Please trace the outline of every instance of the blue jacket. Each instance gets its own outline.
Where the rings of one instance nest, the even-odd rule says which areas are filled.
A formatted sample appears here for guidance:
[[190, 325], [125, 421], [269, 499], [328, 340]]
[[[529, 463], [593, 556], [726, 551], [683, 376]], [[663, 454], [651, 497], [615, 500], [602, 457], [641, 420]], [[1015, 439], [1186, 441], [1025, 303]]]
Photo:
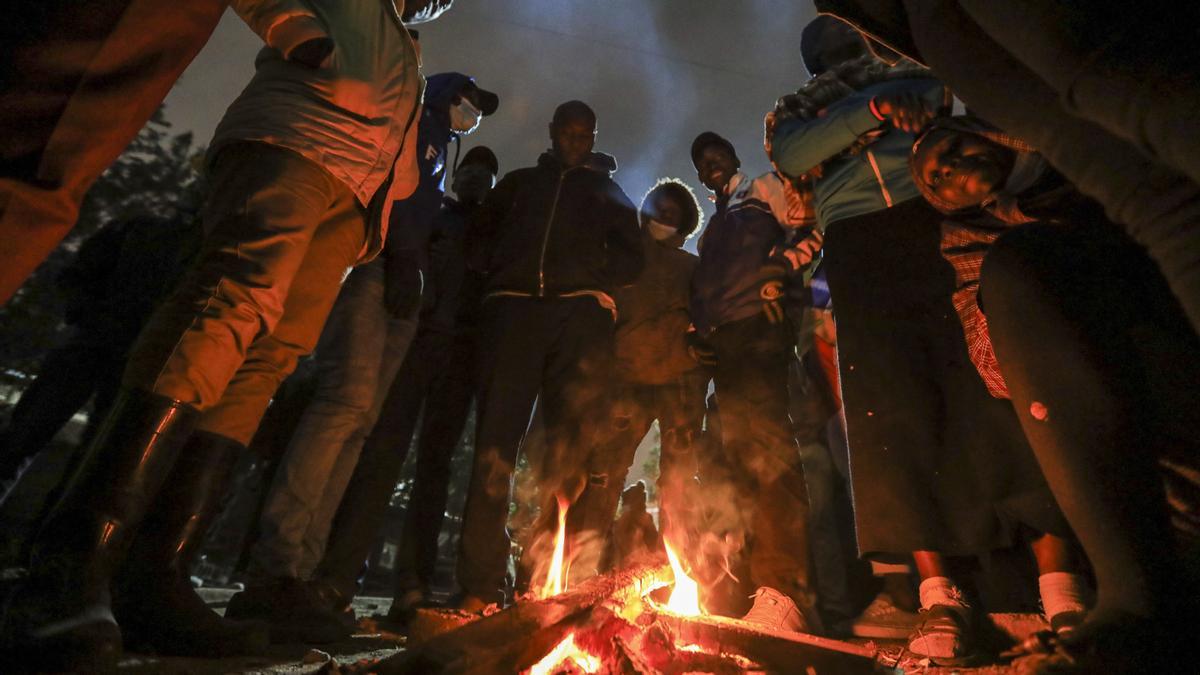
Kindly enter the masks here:
[[[822, 175], [814, 184], [815, 209], [819, 228], [823, 230], [837, 221], [879, 211], [920, 196], [912, 180], [908, 162], [915, 136], [885, 124], [870, 110], [870, 101], [878, 95], [899, 91], [912, 91], [936, 105], [941, 105], [944, 91], [940, 82], [930, 78], [893, 80], [869, 86], [829, 106], [824, 116], [814, 120], [789, 120], [776, 127], [772, 141], [772, 157], [778, 169], [788, 176], [799, 176], [825, 162]], [[878, 129], [881, 134], [858, 153], [843, 153], [864, 135]]]
[[459, 72], [434, 74], [428, 78], [421, 118], [419, 122], [417, 160], [419, 172], [419, 185], [410, 197], [394, 204], [390, 216], [387, 241], [383, 254], [391, 258], [401, 258], [416, 264], [423, 273], [428, 271], [428, 259], [427, 248], [433, 221], [439, 212], [442, 202], [449, 144], [457, 135], [450, 129], [449, 108], [455, 95], [471, 78]]
[[723, 324], [751, 317], [762, 311], [764, 301], [760, 294], [762, 284], [770, 279], [764, 277], [764, 266], [775, 249], [785, 243], [787, 232], [781, 224], [786, 218], [787, 206], [781, 177], [770, 172], [752, 180], [739, 172], [730, 182], [725, 195], [718, 199], [716, 211], [709, 221], [699, 243], [700, 259], [692, 278], [690, 308], [691, 319], [698, 332], [705, 336]]

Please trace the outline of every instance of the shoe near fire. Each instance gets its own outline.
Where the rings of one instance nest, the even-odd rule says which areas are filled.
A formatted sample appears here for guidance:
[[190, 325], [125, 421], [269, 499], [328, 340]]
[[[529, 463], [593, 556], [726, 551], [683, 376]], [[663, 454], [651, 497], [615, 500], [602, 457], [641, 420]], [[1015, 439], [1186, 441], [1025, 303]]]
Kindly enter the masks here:
[[920, 615], [915, 612], [906, 611], [898, 607], [887, 592], [882, 592], [850, 623], [849, 632], [856, 637], [879, 639], [907, 639], [921, 621]]
[[347, 625], [342, 612], [333, 609], [322, 601], [308, 584], [298, 579], [287, 577], [281, 577], [252, 584], [231, 598], [225, 614], [227, 618], [264, 621], [270, 625], [270, 640], [276, 644], [327, 644], [350, 639], [354, 629]]
[[795, 632], [808, 632], [808, 625], [796, 604], [790, 597], [772, 588], [766, 587], [760, 587], [753, 596], [754, 604], [743, 618], [744, 621], [775, 630], [779, 630]]
[[966, 665], [974, 656], [969, 612], [969, 608], [940, 604], [936, 604], [920, 611], [920, 622], [909, 635], [908, 650], [919, 657], [929, 658], [934, 664], [946, 666]]

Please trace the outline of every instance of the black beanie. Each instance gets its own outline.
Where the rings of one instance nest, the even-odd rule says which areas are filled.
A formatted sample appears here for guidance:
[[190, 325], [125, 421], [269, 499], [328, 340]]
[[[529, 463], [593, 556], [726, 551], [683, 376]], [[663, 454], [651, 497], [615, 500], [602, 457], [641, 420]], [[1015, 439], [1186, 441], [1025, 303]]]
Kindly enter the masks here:
[[699, 163], [699, 159], [705, 148], [711, 145], [719, 145], [725, 148], [733, 157], [740, 167], [740, 161], [733, 146], [728, 140], [712, 131], [707, 131], [698, 135], [693, 142], [691, 146], [691, 157], [694, 167], [698, 168]]
[[458, 165], [459, 167], [472, 163], [476, 163], [481, 164], [490, 170], [493, 175], [499, 175], [498, 163], [498, 159], [492, 150], [486, 146], [474, 146], [463, 156]]

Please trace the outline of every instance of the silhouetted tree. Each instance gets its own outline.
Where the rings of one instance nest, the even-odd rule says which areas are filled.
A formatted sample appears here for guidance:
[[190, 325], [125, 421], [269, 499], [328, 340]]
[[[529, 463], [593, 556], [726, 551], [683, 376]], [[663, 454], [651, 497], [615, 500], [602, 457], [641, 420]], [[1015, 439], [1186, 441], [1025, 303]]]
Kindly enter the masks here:
[[66, 327], [63, 322], [64, 296], [56, 282], [63, 269], [72, 261], [82, 240], [111, 222], [136, 215], [173, 216], [182, 199], [196, 202], [199, 188], [198, 169], [204, 151], [194, 146], [192, 133], [173, 134], [161, 107], [127, 149], [97, 181], [84, 198], [76, 226], [63, 242], [34, 273], [12, 300], [0, 309], [0, 377], [19, 378], [33, 372], [42, 355], [58, 341]]

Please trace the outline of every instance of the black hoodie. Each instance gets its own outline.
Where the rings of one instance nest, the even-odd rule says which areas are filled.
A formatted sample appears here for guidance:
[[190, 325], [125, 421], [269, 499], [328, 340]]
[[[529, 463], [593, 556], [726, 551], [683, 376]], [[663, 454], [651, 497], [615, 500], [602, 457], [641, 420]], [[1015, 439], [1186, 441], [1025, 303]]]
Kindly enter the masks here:
[[471, 220], [468, 238], [468, 254], [472, 267], [488, 274], [488, 295], [501, 294], [546, 297], [595, 293], [610, 294], [616, 288], [633, 282], [643, 267], [643, 253], [636, 209], [621, 189], [605, 172], [584, 165], [564, 170], [557, 158], [547, 151], [534, 167], [519, 169], [504, 176]]

